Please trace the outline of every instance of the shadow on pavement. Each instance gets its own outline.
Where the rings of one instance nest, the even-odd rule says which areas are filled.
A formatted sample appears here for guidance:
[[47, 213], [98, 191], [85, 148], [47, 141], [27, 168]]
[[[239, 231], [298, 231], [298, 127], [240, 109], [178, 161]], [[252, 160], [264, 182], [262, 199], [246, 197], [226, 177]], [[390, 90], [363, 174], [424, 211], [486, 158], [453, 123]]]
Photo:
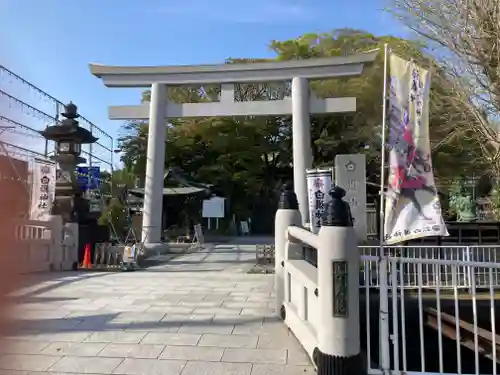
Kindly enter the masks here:
[[67, 285], [89, 279], [89, 278], [102, 277], [109, 275], [111, 273], [90, 273], [86, 271], [73, 271], [69, 272], [45, 273], [27, 275], [22, 286], [10, 294], [9, 298], [24, 298], [33, 297]]
[[[19, 320], [15, 323], [9, 337], [23, 336], [30, 333], [39, 334], [82, 332], [89, 332], [89, 335], [95, 332], [110, 331], [154, 331], [168, 333], [174, 333], [182, 327], [204, 327], [209, 326], [218, 327], [250, 324], [271, 320], [275, 317], [249, 316], [243, 319], [241, 315], [218, 317], [215, 321], [213, 317], [191, 319], [197, 315], [186, 315], [185, 319], [177, 315], [170, 315], [166, 314], [160, 319], [153, 321], [131, 322], [120, 321], [120, 315], [125, 314], [123, 313], [106, 313], [97, 315], [81, 316], [67, 318], [51, 319], [37, 319]], [[147, 319], [147, 313], [132, 313], [137, 315], [137, 319]]]
[[52, 297], [20, 296], [7, 296], [6, 299], [9, 303], [36, 303], [59, 302], [64, 302], [75, 301], [81, 299], [78, 297]]

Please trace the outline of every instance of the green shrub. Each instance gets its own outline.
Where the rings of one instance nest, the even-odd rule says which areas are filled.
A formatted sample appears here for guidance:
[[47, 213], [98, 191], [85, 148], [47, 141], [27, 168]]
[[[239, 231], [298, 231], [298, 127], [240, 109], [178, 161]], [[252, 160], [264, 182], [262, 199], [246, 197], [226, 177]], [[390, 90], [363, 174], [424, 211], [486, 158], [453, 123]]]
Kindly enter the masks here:
[[116, 198], [112, 198], [108, 205], [104, 208], [102, 213], [98, 220], [99, 225], [104, 225], [109, 227], [113, 226], [117, 233], [117, 234], [121, 233], [126, 229], [128, 225], [127, 220], [127, 216], [126, 207]]

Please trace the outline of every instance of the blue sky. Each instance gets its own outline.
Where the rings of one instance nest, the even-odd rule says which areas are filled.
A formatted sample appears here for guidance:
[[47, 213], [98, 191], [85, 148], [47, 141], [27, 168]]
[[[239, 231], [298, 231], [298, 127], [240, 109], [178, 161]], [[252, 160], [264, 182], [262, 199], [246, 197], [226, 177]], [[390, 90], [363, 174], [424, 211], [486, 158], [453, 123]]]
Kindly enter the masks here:
[[65, 103], [70, 100], [78, 104], [81, 113], [113, 136], [117, 136], [121, 123], [107, 120], [107, 105], [134, 104], [140, 100], [140, 91], [132, 89], [109, 89], [89, 73], [88, 62], [117, 65], [162, 65], [218, 63], [229, 57], [267, 57], [273, 55], [268, 47], [270, 40], [285, 40], [310, 32], [323, 32], [342, 27], [359, 28], [378, 34], [405, 35], [405, 30], [380, 9], [386, 4], [384, 0], [262, 0], [243, 1], [233, 0], [126, 0], [0, 0], [0, 63]]

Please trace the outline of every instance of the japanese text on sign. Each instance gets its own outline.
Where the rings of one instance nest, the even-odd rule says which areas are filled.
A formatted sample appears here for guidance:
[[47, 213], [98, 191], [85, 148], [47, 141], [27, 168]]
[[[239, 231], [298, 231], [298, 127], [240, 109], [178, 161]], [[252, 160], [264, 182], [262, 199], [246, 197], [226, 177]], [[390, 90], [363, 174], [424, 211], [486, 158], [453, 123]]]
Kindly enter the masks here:
[[311, 231], [316, 233], [320, 226], [325, 207], [330, 199], [329, 192], [332, 186], [332, 169], [319, 170], [307, 170], [307, 182], [309, 206], [309, 216]]
[[315, 202], [315, 215], [314, 219], [316, 222], [316, 226], [319, 227], [321, 226], [321, 220], [324, 210], [324, 201], [325, 193], [320, 190], [318, 190], [314, 192]]
[[39, 187], [40, 192], [38, 206], [39, 208], [44, 209], [48, 207], [49, 205], [49, 184], [51, 181], [48, 175], [50, 172], [50, 168], [45, 166], [40, 169], [43, 175], [43, 176], [40, 180], [40, 189]]

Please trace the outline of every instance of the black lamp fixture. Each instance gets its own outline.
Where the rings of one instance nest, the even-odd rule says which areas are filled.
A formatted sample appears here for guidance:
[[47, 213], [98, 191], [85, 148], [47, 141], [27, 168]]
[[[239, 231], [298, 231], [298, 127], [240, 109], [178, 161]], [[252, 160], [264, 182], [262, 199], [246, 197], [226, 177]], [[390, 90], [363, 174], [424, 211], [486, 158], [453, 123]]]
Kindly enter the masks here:
[[61, 154], [70, 154], [76, 156], [80, 156], [81, 152], [81, 144], [77, 143], [72, 142], [74, 141], [68, 140], [61, 140], [56, 143], [56, 153]]

